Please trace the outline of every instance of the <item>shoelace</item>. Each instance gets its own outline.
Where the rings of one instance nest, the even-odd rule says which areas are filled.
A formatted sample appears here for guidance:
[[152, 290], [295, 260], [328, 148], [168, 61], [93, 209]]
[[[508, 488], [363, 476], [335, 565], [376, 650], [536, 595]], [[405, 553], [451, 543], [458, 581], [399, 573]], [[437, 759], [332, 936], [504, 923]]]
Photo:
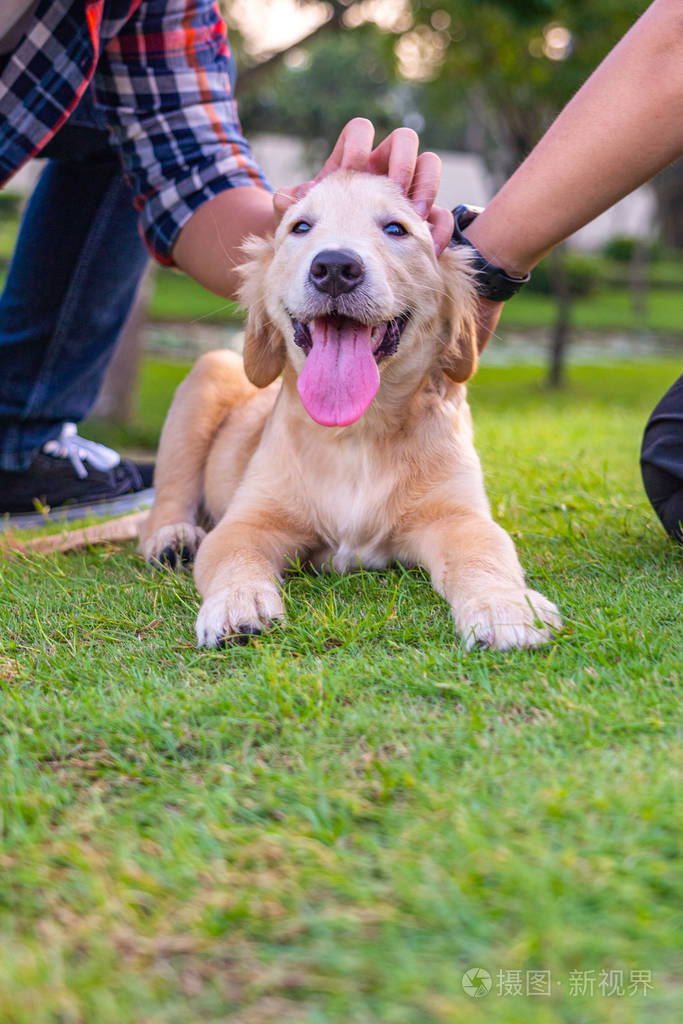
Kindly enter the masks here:
[[57, 458], [68, 458], [79, 478], [84, 480], [88, 475], [88, 471], [84, 463], [88, 463], [95, 469], [102, 471], [108, 471], [119, 465], [120, 457], [117, 452], [98, 443], [79, 437], [75, 423], [64, 423], [58, 437], [47, 442], [43, 445], [42, 452]]

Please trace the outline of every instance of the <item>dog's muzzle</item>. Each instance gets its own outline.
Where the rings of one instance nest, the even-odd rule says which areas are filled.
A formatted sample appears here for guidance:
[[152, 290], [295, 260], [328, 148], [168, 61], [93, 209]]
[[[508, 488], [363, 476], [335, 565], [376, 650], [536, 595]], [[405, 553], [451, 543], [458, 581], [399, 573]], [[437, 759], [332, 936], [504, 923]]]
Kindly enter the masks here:
[[297, 385], [302, 402], [312, 419], [323, 426], [348, 426], [361, 417], [373, 400], [380, 384], [378, 362], [395, 352], [410, 316], [406, 313], [376, 325], [370, 325], [346, 316], [337, 313], [315, 317], [306, 323], [291, 317], [293, 328], [293, 340], [307, 356], [298, 378]]

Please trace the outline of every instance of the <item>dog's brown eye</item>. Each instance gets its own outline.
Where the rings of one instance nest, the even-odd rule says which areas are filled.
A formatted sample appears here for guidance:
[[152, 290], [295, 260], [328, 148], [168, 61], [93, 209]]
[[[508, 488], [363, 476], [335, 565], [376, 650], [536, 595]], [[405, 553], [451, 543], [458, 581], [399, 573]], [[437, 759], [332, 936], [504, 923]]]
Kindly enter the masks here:
[[311, 225], [304, 220], [296, 221], [291, 230], [292, 233], [301, 234], [306, 233], [311, 230]]
[[398, 237], [407, 235], [407, 230], [398, 222], [391, 222], [383, 227], [384, 232], [388, 235]]

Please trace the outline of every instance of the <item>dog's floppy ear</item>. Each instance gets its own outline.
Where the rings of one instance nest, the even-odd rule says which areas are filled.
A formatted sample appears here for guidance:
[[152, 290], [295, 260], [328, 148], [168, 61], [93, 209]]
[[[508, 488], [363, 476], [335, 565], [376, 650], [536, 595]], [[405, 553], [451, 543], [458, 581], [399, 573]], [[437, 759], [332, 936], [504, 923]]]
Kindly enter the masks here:
[[239, 292], [240, 301], [248, 309], [243, 356], [245, 372], [249, 380], [257, 387], [266, 387], [280, 375], [284, 368], [285, 360], [285, 342], [279, 330], [272, 321], [266, 307], [265, 294], [265, 276], [273, 257], [272, 239], [262, 239], [252, 236], [245, 243], [243, 249], [248, 259], [240, 268], [242, 283]]
[[476, 298], [466, 256], [460, 249], [445, 249], [439, 260], [443, 285], [443, 302], [441, 311], [442, 335], [441, 370], [454, 382], [464, 382], [470, 379], [476, 371], [478, 360], [478, 351], [476, 325]]

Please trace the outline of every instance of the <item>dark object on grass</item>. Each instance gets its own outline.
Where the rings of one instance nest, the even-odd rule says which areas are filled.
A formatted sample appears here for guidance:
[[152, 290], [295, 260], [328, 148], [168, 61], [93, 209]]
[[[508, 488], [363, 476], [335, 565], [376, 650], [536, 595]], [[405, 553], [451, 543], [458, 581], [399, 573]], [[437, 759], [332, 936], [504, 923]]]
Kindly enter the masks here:
[[646, 493], [665, 530], [676, 541], [683, 544], [683, 375], [681, 375], [657, 405], [650, 417], [644, 433], [641, 451], [641, 470]]

